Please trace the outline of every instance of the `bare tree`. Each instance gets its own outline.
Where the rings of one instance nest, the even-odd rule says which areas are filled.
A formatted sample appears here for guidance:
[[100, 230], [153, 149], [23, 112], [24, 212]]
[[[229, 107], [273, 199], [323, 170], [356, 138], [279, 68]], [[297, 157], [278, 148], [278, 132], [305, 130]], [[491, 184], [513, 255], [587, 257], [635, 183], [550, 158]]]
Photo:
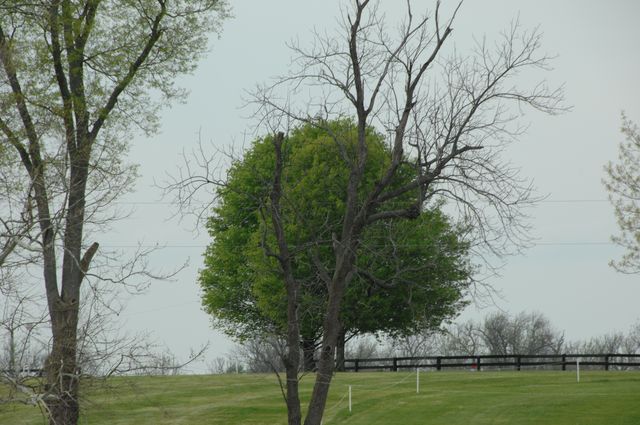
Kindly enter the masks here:
[[401, 347], [406, 355], [411, 356], [444, 355], [465, 355], [469, 356], [485, 354], [498, 355], [531, 354], [556, 354], [561, 353], [565, 345], [564, 334], [554, 328], [548, 319], [540, 313], [527, 313], [523, 312], [513, 316], [503, 312], [498, 312], [489, 315], [481, 322], [468, 321], [448, 326], [438, 332], [431, 331], [401, 339], [394, 343], [397, 347]]
[[350, 340], [346, 348], [346, 357], [351, 358], [366, 359], [370, 359], [384, 357], [390, 357], [392, 353], [391, 347], [383, 341], [375, 337], [368, 335], [362, 335]]
[[[123, 331], [121, 314], [124, 310], [123, 298], [129, 294], [109, 288], [86, 285], [82, 288], [83, 303], [79, 311], [77, 349], [77, 373], [86, 385], [106, 385], [115, 390], [114, 384], [107, 383], [106, 378], [116, 375], [172, 375], [181, 373], [188, 365], [202, 357], [206, 346], [192, 352], [187, 360], [180, 360], [163, 346], [153, 342], [151, 334], [129, 334]], [[16, 276], [6, 276], [7, 268], [0, 269], [0, 383], [4, 391], [0, 395], [0, 404], [17, 403], [38, 407], [46, 416], [48, 395], [43, 367], [51, 349], [51, 331], [45, 299], [26, 273]], [[86, 396], [81, 393], [77, 397], [86, 400]]]
[[471, 321], [467, 321], [463, 323], [455, 325], [446, 330], [445, 337], [442, 346], [442, 354], [447, 355], [474, 355], [485, 352], [481, 334], [477, 325]]
[[541, 355], [546, 354], [558, 354], [562, 352], [564, 345], [564, 334], [554, 329], [549, 320], [540, 313], [521, 313], [513, 317], [504, 312], [499, 312], [487, 316], [478, 330], [481, 335], [484, 348], [488, 354], [504, 355], [523, 354]]
[[[476, 241], [494, 255], [503, 256], [527, 240], [522, 207], [533, 201], [531, 187], [501, 155], [506, 144], [520, 134], [520, 129], [512, 124], [517, 116], [506, 107], [509, 102], [551, 113], [557, 113], [561, 92], [540, 84], [525, 90], [511, 84], [510, 78], [529, 68], [547, 68], [548, 57], [538, 54], [540, 34], [522, 31], [516, 21], [493, 50], [486, 41], [479, 42], [473, 56], [438, 59], [450, 35], [457, 8], [443, 21], [438, 2], [432, 17], [416, 17], [408, 2], [406, 18], [400, 26], [398, 37], [392, 38], [376, 2], [357, 0], [344, 16], [341, 38], [316, 33], [316, 41], [310, 49], [295, 45], [297, 70], [254, 92], [260, 122], [277, 131], [273, 141], [277, 159], [268, 218], [273, 227], [276, 242], [270, 254], [280, 263], [288, 294], [289, 324], [288, 348], [292, 359], [298, 358], [297, 282], [291, 272], [296, 246], [290, 246], [282, 229], [287, 224], [282, 212], [283, 195], [280, 178], [286, 160], [282, 150], [283, 133], [277, 132], [282, 123], [300, 121], [321, 127], [330, 117], [355, 115], [359, 141], [354, 153], [348, 150], [344, 135], [331, 134], [350, 169], [341, 234], [334, 235], [331, 245], [335, 255], [332, 264], [315, 264], [329, 290], [317, 376], [304, 424], [315, 425], [321, 421], [332, 376], [342, 297], [355, 272], [354, 266], [364, 230], [378, 221], [416, 218], [427, 203], [446, 197], [476, 232]], [[388, 166], [372, 190], [363, 193], [360, 183], [369, 157], [365, 140], [366, 130], [371, 125], [389, 133], [390, 154]], [[288, 394], [289, 424], [301, 422], [296, 380], [292, 381]], [[404, 166], [415, 169], [417, 177], [408, 183], [397, 185], [396, 179]], [[314, 96], [297, 109], [292, 93], [302, 87]], [[292, 379], [298, 365], [292, 362], [285, 365]]]
[[267, 373], [274, 372], [278, 374], [284, 371], [283, 363], [283, 359], [285, 351], [282, 339], [277, 337], [264, 335], [264, 336], [252, 338], [245, 341], [234, 351], [236, 357], [235, 362], [239, 362], [248, 372], [255, 373]]
[[[584, 340], [572, 341], [567, 343], [564, 350], [569, 353], [592, 354], [598, 355], [592, 358], [582, 356], [585, 360], [602, 361], [602, 355], [613, 354], [640, 354], [640, 322], [636, 322], [629, 329], [627, 333], [620, 331], [613, 331]], [[623, 365], [618, 365], [613, 368], [621, 370], [629, 368]], [[623, 362], [624, 358], [616, 360]], [[633, 361], [632, 358], [627, 361]]]
[[118, 291], [98, 285], [90, 280], [82, 289], [84, 302], [79, 313], [77, 352], [78, 373], [85, 378], [101, 379], [116, 375], [175, 375], [180, 373], [185, 367], [194, 362], [200, 360], [207, 348], [207, 344], [192, 350], [187, 359], [179, 359], [166, 347], [154, 341], [153, 334], [149, 332], [132, 334], [122, 330], [123, 326], [121, 317], [126, 310], [124, 298], [130, 295], [125, 291]]
[[605, 166], [606, 176], [603, 182], [609, 194], [609, 198], [614, 207], [615, 214], [621, 233], [611, 239], [626, 251], [619, 261], [611, 260], [610, 265], [620, 272], [627, 273], [640, 273], [640, 131], [637, 125], [630, 120], [623, 114], [621, 131], [625, 137], [624, 141], [620, 143], [617, 163], [610, 162]]
[[[439, 332], [429, 332], [393, 339], [392, 344], [403, 356], [460, 355], [472, 356], [477, 355], [502, 355], [506, 356], [519, 354], [544, 355], [557, 355], [562, 353], [581, 354], [640, 354], [640, 323], [636, 323], [629, 328], [628, 332], [615, 331], [583, 340], [566, 341], [564, 332], [558, 330], [542, 313], [534, 312], [530, 313], [524, 312], [514, 315], [503, 312], [488, 314], [482, 321], [467, 321], [447, 326]], [[593, 358], [593, 361], [600, 361], [600, 358]]]
[[640, 320], [631, 327], [627, 335], [626, 340], [623, 347], [624, 353], [635, 354], [640, 354]]
[[584, 340], [572, 343], [568, 345], [567, 350], [573, 352], [589, 354], [625, 353], [624, 346], [626, 337], [622, 331], [614, 331], [601, 335], [592, 337], [587, 340]]
[[219, 356], [207, 362], [207, 372], [211, 374], [222, 374], [227, 373], [230, 367], [230, 362], [228, 358]]
[[7, 269], [0, 270], [0, 347], [0, 382], [8, 391], [0, 397], [0, 403], [14, 402], [33, 405], [42, 405], [41, 384], [33, 378], [40, 375], [43, 361], [48, 351], [48, 340], [45, 335], [47, 320], [47, 315], [41, 297], [34, 293], [24, 290], [16, 282], [13, 276], [7, 276]]

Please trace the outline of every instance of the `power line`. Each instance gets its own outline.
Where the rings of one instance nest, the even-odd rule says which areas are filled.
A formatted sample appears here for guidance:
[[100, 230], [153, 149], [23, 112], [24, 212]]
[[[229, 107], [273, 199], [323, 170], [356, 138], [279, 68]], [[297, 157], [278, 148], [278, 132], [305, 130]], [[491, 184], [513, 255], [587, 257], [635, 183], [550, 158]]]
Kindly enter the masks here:
[[608, 245], [616, 245], [612, 242], [599, 242], [544, 242], [534, 243], [534, 246], [587, 246]]
[[606, 199], [560, 199], [556, 200], [550, 199], [548, 200], [542, 200], [537, 202], [542, 203], [607, 203], [610, 201]]
[[[102, 247], [112, 249], [135, 249], [133, 248], [148, 249], [155, 248], [162, 249], [166, 248], [175, 249], [205, 249], [210, 245], [182, 245], [176, 244], [164, 245], [160, 244], [156, 245], [143, 245], [123, 244], [121, 245], [102, 245]], [[532, 244], [532, 247], [541, 246], [608, 246], [615, 245], [615, 242], [593, 241], [577, 241], [573, 242], [569, 241], [570, 242], [537, 242]], [[416, 247], [416, 245], [408, 245], [396, 244], [397, 247], [410, 248]], [[368, 247], [382, 247], [387, 245], [373, 245], [367, 244]]]
[[[546, 199], [535, 202], [538, 203], [566, 203], [570, 204], [575, 203], [607, 203], [610, 201], [607, 199]], [[113, 204], [120, 205], [147, 205], [151, 206], [158, 205], [174, 205], [177, 203], [165, 201], [118, 201]], [[198, 202], [198, 204], [205, 205], [211, 204], [209, 202]], [[316, 202], [319, 204], [323, 204], [323, 202]], [[324, 204], [334, 204], [330, 202]]]

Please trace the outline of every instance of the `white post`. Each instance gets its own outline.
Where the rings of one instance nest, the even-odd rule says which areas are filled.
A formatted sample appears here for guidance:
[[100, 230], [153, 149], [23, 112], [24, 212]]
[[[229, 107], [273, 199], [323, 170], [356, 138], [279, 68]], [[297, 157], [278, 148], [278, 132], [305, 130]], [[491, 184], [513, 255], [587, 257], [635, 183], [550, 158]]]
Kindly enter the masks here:
[[576, 360], [576, 363], [577, 379], [578, 384], [580, 381], [580, 363], [581, 359], [579, 356]]
[[348, 397], [349, 413], [353, 412], [352, 411], [352, 387], [353, 386], [349, 385], [348, 390]]
[[419, 393], [420, 385], [420, 369], [418, 368], [416, 368], [416, 391], [417, 395]]

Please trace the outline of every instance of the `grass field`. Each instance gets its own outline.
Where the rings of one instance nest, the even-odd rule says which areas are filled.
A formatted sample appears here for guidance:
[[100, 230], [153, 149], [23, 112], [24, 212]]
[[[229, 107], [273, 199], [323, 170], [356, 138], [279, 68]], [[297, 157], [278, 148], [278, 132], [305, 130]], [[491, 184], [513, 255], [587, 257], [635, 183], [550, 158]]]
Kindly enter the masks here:
[[[422, 372], [420, 382], [420, 393], [416, 394], [415, 373], [341, 373], [334, 378], [323, 424], [475, 425], [492, 424], [522, 424], [585, 425], [589, 424], [626, 425], [640, 425], [640, 372], [615, 372], [585, 371], [577, 384], [575, 372]], [[286, 424], [285, 406], [274, 375], [214, 375], [207, 376], [145, 377], [117, 378], [105, 383], [85, 385], [86, 398], [83, 402], [83, 424], [100, 425], [178, 424], [189, 425]], [[42, 417], [36, 407], [0, 405], [0, 425], [44, 424]], [[302, 399], [308, 400], [312, 383], [311, 375], [302, 381]], [[352, 413], [348, 411], [348, 385], [352, 386]]]

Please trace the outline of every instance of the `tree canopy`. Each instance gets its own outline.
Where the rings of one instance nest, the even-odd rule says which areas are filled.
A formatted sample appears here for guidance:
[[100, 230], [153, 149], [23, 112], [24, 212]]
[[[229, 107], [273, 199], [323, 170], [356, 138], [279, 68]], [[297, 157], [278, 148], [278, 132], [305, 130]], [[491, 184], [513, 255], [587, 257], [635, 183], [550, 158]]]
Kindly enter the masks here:
[[[347, 290], [341, 320], [345, 331], [351, 334], [384, 332], [392, 334], [410, 333], [420, 329], [437, 327], [445, 320], [454, 316], [465, 303], [463, 299], [472, 271], [468, 256], [469, 245], [463, 239], [463, 229], [453, 225], [445, 214], [437, 207], [426, 211], [413, 221], [384, 220], [369, 228], [358, 251], [356, 275]], [[205, 252], [205, 265], [200, 274], [204, 307], [213, 316], [215, 324], [237, 339], [265, 334], [285, 335], [287, 322], [286, 291], [277, 263], [263, 250], [274, 238], [263, 218], [268, 207], [275, 160], [271, 137], [254, 141], [242, 159], [235, 162], [229, 171], [227, 183], [218, 190], [219, 203], [207, 225], [213, 241]], [[326, 285], [318, 275], [317, 262], [330, 274], [333, 238], [339, 230], [343, 214], [349, 171], [347, 163], [354, 157], [356, 127], [351, 120], [335, 120], [321, 128], [311, 125], [303, 125], [293, 130], [282, 145], [288, 163], [284, 170], [282, 214], [288, 239], [294, 252], [294, 275], [301, 284], [300, 304], [301, 339], [316, 341], [320, 335], [327, 294]], [[361, 184], [371, 189], [388, 164], [388, 148], [380, 134], [368, 128], [367, 137], [370, 159]], [[413, 170], [406, 168], [399, 175], [399, 180], [412, 178]], [[350, 138], [342, 150], [333, 137]], [[413, 199], [408, 195], [400, 203], [409, 203]]]

